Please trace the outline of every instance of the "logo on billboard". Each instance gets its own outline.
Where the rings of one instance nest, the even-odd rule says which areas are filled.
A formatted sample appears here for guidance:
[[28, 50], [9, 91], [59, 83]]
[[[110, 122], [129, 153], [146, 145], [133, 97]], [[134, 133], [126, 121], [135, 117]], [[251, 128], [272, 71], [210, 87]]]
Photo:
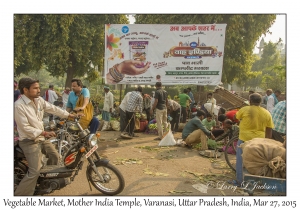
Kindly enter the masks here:
[[122, 28], [122, 32], [125, 33], [125, 34], [129, 32], [129, 30], [128, 26], [123, 26]]

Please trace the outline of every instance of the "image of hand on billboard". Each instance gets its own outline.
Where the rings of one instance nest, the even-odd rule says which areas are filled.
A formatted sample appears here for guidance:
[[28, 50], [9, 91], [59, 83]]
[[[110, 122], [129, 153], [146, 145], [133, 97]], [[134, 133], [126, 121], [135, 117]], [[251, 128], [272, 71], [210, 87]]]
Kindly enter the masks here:
[[105, 26], [106, 49], [105, 50], [105, 80], [106, 84], [145, 84], [153, 85], [160, 80], [164, 85], [185, 84], [210, 85], [217, 85], [221, 82], [224, 51], [226, 24], [181, 25], [139, 24], [131, 24], [127, 25], [119, 24], [111, 24]]

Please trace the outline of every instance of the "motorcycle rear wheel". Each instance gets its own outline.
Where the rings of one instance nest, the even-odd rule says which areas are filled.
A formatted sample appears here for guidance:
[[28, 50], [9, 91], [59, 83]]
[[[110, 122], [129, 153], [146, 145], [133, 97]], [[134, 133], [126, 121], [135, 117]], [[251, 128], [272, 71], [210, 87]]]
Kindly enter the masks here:
[[103, 176], [104, 180], [102, 183], [97, 175], [91, 167], [88, 169], [87, 173], [89, 180], [96, 189], [102, 193], [106, 195], [116, 195], [123, 191], [125, 184], [124, 178], [118, 169], [109, 163], [107, 163], [107, 165], [96, 166], [99, 173]]
[[19, 162], [19, 161], [15, 163], [14, 168], [14, 191], [15, 191], [17, 187], [27, 172], [27, 168], [25, 164], [21, 162]]

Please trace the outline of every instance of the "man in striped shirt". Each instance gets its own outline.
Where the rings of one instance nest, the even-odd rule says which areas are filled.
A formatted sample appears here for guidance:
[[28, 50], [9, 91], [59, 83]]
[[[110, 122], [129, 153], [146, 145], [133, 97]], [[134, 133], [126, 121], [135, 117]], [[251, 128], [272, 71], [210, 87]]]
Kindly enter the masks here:
[[285, 100], [277, 103], [272, 112], [273, 113], [271, 113], [274, 125], [274, 129], [272, 131], [272, 138], [281, 142], [285, 141], [284, 140], [281, 136], [286, 134], [286, 102]]
[[126, 131], [127, 132], [129, 136], [134, 137], [135, 120], [134, 116], [136, 112], [138, 112], [142, 113], [143, 107], [143, 106], [142, 87], [139, 86], [134, 92], [133, 90], [128, 100], [128, 103], [126, 108], [126, 112], [125, 125], [127, 126]]

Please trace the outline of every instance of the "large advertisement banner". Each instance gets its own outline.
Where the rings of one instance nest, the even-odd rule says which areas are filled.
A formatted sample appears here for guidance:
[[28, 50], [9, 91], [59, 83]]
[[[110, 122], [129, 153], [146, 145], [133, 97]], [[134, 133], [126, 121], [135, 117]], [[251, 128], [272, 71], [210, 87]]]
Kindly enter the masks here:
[[105, 80], [106, 84], [148, 84], [153, 85], [160, 80], [163, 85], [190, 84], [205, 85], [217, 85], [221, 82], [224, 50], [226, 24], [183, 25], [137, 24], [130, 24], [126, 25], [120, 24], [113, 24], [109, 25], [105, 25], [106, 50], [105, 51]]

